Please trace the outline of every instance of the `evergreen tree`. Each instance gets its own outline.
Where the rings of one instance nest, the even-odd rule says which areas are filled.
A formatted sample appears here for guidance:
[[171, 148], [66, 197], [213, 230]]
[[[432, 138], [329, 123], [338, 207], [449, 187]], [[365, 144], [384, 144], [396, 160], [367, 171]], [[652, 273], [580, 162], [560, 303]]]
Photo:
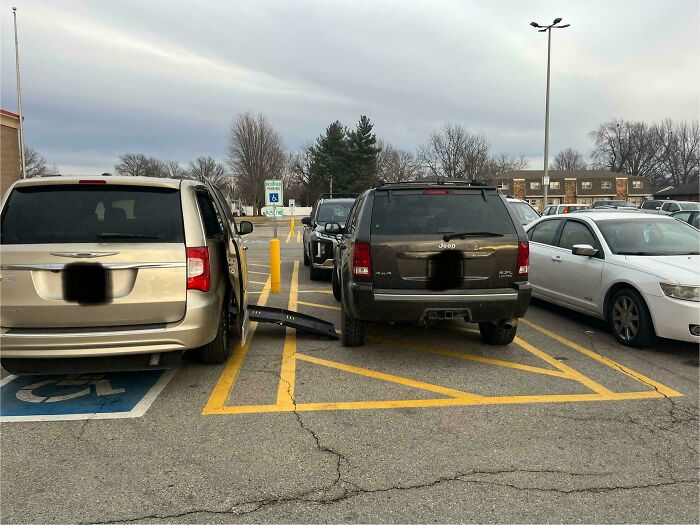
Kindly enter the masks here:
[[312, 163], [311, 172], [309, 178], [309, 186], [317, 193], [329, 192], [332, 179], [333, 193], [348, 191], [347, 185], [348, 165], [349, 158], [348, 141], [346, 131], [340, 122], [336, 121], [329, 125], [325, 133], [318, 138], [315, 145], [311, 147]]
[[367, 116], [362, 115], [355, 130], [348, 132], [348, 141], [350, 162], [347, 183], [347, 187], [348, 191], [360, 193], [369, 187], [378, 180], [377, 157], [381, 149], [378, 145], [376, 136], [372, 131], [373, 125]]

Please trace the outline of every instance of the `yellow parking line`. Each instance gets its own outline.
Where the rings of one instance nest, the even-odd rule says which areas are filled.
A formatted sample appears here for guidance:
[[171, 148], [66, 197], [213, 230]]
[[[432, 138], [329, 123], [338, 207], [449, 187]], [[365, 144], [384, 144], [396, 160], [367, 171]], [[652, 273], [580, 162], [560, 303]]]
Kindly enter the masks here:
[[330, 290], [298, 290], [298, 293], [317, 293], [328, 294], [332, 294], [332, 291]]
[[250, 280], [248, 281], [248, 282], [253, 284], [264, 285], [267, 283], [265, 282]]
[[291, 228], [286, 238], [285, 243], [289, 243], [290, 241], [291, 235], [292, 237], [292, 233]]
[[[325, 309], [335, 310], [336, 311], [340, 311], [340, 307], [335, 306], [323, 305], [321, 304], [302, 301], [298, 301], [298, 304], [308, 306]], [[296, 265], [299, 262], [295, 262]]]
[[378, 338], [371, 336], [370, 340], [409, 349], [432, 353], [440, 355], [505, 367], [523, 371], [553, 376], [562, 378], [571, 379], [568, 375], [559, 370], [554, 370], [528, 365], [507, 361], [454, 351], [417, 343], [411, 343], [385, 338]]
[[[287, 327], [284, 343], [279, 385], [278, 386], [277, 405], [284, 407], [294, 406], [296, 359], [296, 330], [292, 328]], [[299, 261], [294, 262], [288, 305], [288, 310], [295, 311], [297, 308], [298, 273], [299, 265]]]
[[264, 272], [252, 271], [250, 270], [246, 273], [250, 274], [265, 275], [270, 275], [270, 273], [268, 272]]
[[614, 369], [620, 371], [633, 378], [657, 390], [660, 394], [670, 397], [676, 397], [683, 396], [683, 394], [621, 364], [584, 347], [545, 328], [523, 318], [520, 320], [530, 327], [554, 339], [562, 344]]
[[403, 377], [387, 374], [364, 368], [357, 367], [343, 363], [322, 359], [312, 356], [296, 353], [297, 359], [317, 364], [331, 368], [389, 382], [395, 383], [410, 387], [428, 391], [462, 399], [476, 399], [482, 397], [477, 395], [441, 386], [414, 380]]
[[[202, 414], [218, 413], [218, 410], [225, 406], [226, 402], [236, 380], [247, 352], [252, 342], [258, 323], [253, 321], [250, 325], [248, 336], [246, 342], [242, 345], [237, 345], [227, 363], [207, 403], [202, 412]], [[270, 290], [270, 280], [269, 277], [258, 301], [259, 306], [265, 305], [268, 299]]]
[[296, 242], [299, 243], [301, 243], [301, 232], [297, 232], [296, 238]]

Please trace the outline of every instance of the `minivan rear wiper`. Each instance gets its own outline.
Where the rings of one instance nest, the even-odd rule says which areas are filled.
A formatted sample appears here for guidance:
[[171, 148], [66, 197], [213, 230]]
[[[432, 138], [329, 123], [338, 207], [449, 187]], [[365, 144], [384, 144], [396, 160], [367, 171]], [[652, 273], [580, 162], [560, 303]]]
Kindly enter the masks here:
[[97, 237], [101, 239], [154, 239], [159, 240], [164, 238], [160, 236], [147, 235], [127, 233], [109, 233], [105, 232], [97, 234]]
[[498, 237], [503, 236], [503, 234], [494, 232], [464, 232], [458, 233], [445, 234], [442, 239], [446, 242], [454, 238], [476, 237]]

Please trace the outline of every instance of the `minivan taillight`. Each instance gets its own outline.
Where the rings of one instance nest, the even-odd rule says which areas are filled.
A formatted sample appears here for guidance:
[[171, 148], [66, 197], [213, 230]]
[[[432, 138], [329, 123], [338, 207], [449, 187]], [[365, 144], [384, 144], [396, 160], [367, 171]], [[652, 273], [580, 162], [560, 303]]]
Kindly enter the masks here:
[[207, 247], [186, 248], [187, 262], [187, 289], [192, 290], [209, 291], [211, 283], [209, 255]]
[[367, 243], [353, 243], [353, 256], [352, 267], [353, 275], [357, 277], [371, 277], [372, 275], [370, 255], [370, 245]]
[[529, 269], [529, 242], [519, 242], [518, 247], [518, 253], [516, 275], [522, 277], [527, 277]]

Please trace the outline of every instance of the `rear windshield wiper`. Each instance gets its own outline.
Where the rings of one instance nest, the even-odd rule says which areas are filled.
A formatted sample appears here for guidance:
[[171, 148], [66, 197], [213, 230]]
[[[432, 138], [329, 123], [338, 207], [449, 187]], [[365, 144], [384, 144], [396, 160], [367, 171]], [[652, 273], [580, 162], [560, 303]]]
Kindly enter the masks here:
[[445, 234], [442, 239], [446, 242], [454, 238], [477, 237], [500, 237], [504, 234], [493, 232], [464, 232], [458, 233]]
[[97, 237], [101, 239], [154, 239], [159, 240], [164, 238], [160, 236], [147, 235], [127, 233], [108, 233], [106, 232], [97, 234]]

